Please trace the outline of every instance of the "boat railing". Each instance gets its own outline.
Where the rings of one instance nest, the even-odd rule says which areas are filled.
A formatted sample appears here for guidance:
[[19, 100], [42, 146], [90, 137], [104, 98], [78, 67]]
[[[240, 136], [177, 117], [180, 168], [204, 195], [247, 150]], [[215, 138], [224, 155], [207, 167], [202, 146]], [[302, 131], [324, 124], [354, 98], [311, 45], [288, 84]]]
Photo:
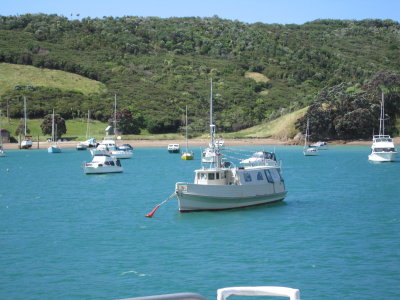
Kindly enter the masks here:
[[141, 297], [129, 298], [119, 299], [122, 300], [206, 300], [208, 299], [201, 295], [196, 293], [174, 293], [176, 294], [170, 294], [156, 295]]
[[177, 182], [176, 185], [176, 192], [181, 192], [185, 191], [186, 193], [187, 189], [187, 183], [185, 182]]
[[[230, 296], [270, 296], [287, 297], [291, 300], [300, 300], [300, 291], [297, 289], [275, 286], [255, 286], [251, 287], [231, 287], [219, 289], [217, 291], [217, 300], [226, 300]], [[125, 298], [119, 300], [208, 300], [203, 296], [196, 293], [177, 293], [175, 294], [167, 294], [147, 296], [143, 297]]]

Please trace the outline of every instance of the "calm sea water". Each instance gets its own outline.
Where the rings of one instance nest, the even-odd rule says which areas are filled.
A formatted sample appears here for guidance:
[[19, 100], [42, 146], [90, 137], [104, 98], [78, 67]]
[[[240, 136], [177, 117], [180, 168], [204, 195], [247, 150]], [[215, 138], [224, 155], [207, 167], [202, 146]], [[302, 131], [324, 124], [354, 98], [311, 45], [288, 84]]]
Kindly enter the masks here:
[[283, 203], [239, 210], [180, 214], [177, 210], [175, 198], [160, 207], [152, 219], [143, 217], [173, 192], [175, 181], [193, 181], [193, 169], [199, 167], [200, 148], [196, 148], [195, 161], [182, 161], [178, 155], [170, 154], [163, 148], [135, 148], [133, 159], [122, 161], [125, 171], [121, 174], [97, 175], [83, 175], [82, 162], [91, 160], [87, 151], [66, 150], [61, 154], [48, 154], [46, 150], [8, 151], [8, 157], [0, 159], [0, 299], [114, 299], [167, 293], [190, 292], [200, 293], [210, 299], [215, 299], [217, 289], [230, 286], [273, 285], [300, 288], [302, 299], [400, 299], [400, 162], [376, 164], [368, 162], [368, 146], [332, 146], [317, 157], [303, 157], [301, 147], [291, 146], [267, 147], [233, 147], [237, 153], [240, 149], [253, 150], [276, 150], [278, 158], [283, 160], [284, 176], [289, 193]]

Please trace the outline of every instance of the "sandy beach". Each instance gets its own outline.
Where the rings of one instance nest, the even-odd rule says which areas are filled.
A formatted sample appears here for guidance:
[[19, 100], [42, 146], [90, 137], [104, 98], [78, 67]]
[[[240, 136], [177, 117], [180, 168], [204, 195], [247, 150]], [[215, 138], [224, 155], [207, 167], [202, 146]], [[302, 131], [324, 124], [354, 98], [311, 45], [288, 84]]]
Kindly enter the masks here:
[[[280, 145], [302, 145], [304, 141], [287, 140], [283, 140], [268, 138], [256, 138], [252, 139], [225, 139], [225, 146], [245, 146]], [[175, 143], [184, 146], [185, 144], [185, 140], [119, 140], [116, 144], [122, 144], [126, 143], [138, 148], [141, 147], [165, 147], [169, 144]], [[371, 145], [371, 140], [360, 140], [348, 141], [336, 140], [334, 141], [329, 141], [328, 144], [333, 145]], [[208, 139], [193, 139], [189, 141], [189, 146], [197, 147], [201, 146], [206, 147], [209, 141]], [[45, 149], [50, 146], [50, 142], [37, 142], [33, 141], [32, 149]], [[79, 141], [67, 141], [58, 143], [61, 148], [75, 148], [78, 142]], [[4, 149], [19, 149], [19, 144], [15, 143], [3, 143]], [[396, 137], [394, 140], [395, 145], [400, 145], [400, 137]]]

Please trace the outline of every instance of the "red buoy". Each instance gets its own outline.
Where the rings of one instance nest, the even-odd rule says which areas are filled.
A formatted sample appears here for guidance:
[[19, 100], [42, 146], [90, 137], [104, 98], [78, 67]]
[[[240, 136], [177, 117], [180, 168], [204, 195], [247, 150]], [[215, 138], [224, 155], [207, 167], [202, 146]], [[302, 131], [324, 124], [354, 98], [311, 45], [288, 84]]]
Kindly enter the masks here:
[[149, 214], [145, 215], [145, 217], [152, 218], [155, 212], [159, 207], [159, 205], [157, 205]]

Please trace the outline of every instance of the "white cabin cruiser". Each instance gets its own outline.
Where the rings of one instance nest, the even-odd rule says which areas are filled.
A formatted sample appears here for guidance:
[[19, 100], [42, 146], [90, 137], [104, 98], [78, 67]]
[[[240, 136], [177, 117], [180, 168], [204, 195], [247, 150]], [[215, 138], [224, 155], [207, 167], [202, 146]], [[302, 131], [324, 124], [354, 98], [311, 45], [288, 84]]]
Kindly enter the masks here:
[[275, 153], [263, 151], [259, 151], [254, 153], [251, 157], [240, 161], [240, 164], [244, 166], [251, 166], [268, 165], [273, 166], [277, 164], [276, 156]]
[[85, 175], [86, 174], [95, 174], [114, 173], [118, 173], [123, 172], [123, 168], [119, 160], [115, 157], [108, 154], [96, 154], [95, 156], [94, 154], [92, 161], [89, 163], [84, 163], [83, 167]]
[[328, 150], [328, 146], [327, 142], [321, 141], [319, 141], [315, 143], [310, 146], [317, 147], [318, 149], [319, 150]]
[[235, 167], [232, 163], [223, 160], [223, 156], [215, 142], [215, 125], [210, 124], [210, 135], [211, 139], [209, 144], [211, 152], [215, 153], [210, 163], [204, 164], [202, 168], [195, 170], [195, 177], [193, 183], [181, 182], [177, 182], [175, 186], [175, 194], [178, 199], [179, 208], [179, 212], [203, 211], [222, 210], [247, 207], [282, 201], [287, 193], [283, 179], [281, 175], [281, 168], [276, 164], [263, 164], [252, 166]]
[[379, 135], [373, 135], [373, 143], [371, 147], [371, 152], [368, 158], [370, 161], [379, 162], [392, 162], [396, 160], [397, 151], [394, 145], [393, 140], [389, 135], [385, 135], [384, 132], [385, 128], [384, 127], [385, 116], [384, 111], [384, 94], [382, 91], [381, 110], [380, 115], [380, 119]]
[[180, 145], [178, 144], [169, 144], [167, 148], [168, 152], [171, 153], [179, 153], [180, 151]]

